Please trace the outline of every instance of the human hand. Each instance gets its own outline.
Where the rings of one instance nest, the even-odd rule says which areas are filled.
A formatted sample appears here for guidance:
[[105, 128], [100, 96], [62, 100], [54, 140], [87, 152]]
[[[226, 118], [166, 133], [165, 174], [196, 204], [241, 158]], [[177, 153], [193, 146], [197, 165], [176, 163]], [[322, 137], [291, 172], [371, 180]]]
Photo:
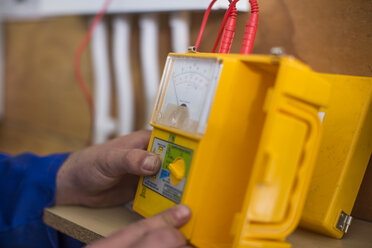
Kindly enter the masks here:
[[70, 155], [58, 172], [56, 186], [56, 205], [83, 205], [93, 207], [101, 207], [120, 204], [132, 199], [134, 195], [138, 180], [138, 176], [145, 176], [155, 174], [159, 169], [161, 162], [158, 156], [146, 151], [151, 133], [150, 131], [140, 131], [112, 140], [103, 144], [90, 147]]
[[180, 248], [187, 247], [187, 243], [185, 238], [177, 228], [181, 227], [183, 225], [190, 219], [191, 213], [190, 209], [183, 205], [178, 205], [159, 214], [132, 224], [126, 228], [112, 235], [106, 239], [101, 240], [87, 247], [92, 248], [150, 248]]

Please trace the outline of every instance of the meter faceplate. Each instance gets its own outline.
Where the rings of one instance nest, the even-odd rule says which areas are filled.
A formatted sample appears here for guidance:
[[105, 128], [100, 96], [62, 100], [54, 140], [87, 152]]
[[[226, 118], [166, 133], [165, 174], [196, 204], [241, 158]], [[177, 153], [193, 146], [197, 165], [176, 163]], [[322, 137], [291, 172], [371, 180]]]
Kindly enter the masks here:
[[199, 135], [204, 133], [212, 104], [215, 92], [220, 75], [222, 64], [218, 58], [200, 58], [181, 56], [174, 56], [170, 55], [167, 60], [153, 116], [152, 123], [174, 128], [178, 129], [184, 132], [191, 134]]

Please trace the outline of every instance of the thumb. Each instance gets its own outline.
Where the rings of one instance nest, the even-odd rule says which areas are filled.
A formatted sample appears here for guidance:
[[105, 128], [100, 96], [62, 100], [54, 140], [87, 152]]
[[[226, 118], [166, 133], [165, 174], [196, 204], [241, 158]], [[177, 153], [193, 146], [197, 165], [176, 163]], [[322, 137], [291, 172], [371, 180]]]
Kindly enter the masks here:
[[[91, 246], [96, 248], [101, 247], [132, 247], [132, 244], [139, 240], [144, 238], [145, 235], [150, 234], [159, 230], [164, 230], [164, 228], [178, 228], [185, 224], [189, 220], [191, 216], [191, 211], [187, 206], [183, 205], [177, 205], [159, 214], [149, 218], [137, 222], [130, 225], [126, 228], [114, 234], [107, 239], [99, 241]], [[185, 240], [183, 236], [178, 233], [173, 237], [172, 241], [178, 244], [173, 247], [180, 247], [180, 244], [184, 244]]]
[[99, 163], [100, 169], [106, 176], [113, 177], [119, 177], [127, 173], [135, 175], [142, 176], [152, 175], [156, 173], [159, 169], [161, 164], [161, 160], [159, 156], [144, 150], [138, 149], [111, 149], [103, 162]]

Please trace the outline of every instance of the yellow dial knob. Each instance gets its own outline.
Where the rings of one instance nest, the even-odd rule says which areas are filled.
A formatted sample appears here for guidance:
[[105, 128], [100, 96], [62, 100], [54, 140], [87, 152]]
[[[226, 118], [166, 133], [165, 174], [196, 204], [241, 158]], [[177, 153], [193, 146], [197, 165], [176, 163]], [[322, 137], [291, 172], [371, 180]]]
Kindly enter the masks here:
[[186, 169], [185, 168], [185, 163], [183, 159], [182, 158], [178, 158], [173, 161], [173, 162], [169, 164], [168, 168], [170, 172], [170, 177], [171, 183], [175, 185], [179, 184], [182, 180], [185, 174]]

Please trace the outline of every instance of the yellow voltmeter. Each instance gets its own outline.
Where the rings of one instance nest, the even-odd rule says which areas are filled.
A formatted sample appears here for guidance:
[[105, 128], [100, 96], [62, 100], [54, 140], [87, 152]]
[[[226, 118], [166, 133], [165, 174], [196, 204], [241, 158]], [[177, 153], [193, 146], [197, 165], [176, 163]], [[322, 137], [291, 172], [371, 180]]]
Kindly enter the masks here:
[[324, 79], [303, 64], [291, 57], [280, 57], [256, 55], [187, 53], [189, 54], [170, 54], [167, 60], [150, 124], [154, 127], [148, 150], [159, 155], [163, 161], [158, 175], [141, 178], [139, 184], [134, 204], [134, 210], [147, 218], [179, 203], [187, 204], [192, 209], [192, 218], [181, 230], [190, 242], [197, 247], [289, 247], [285, 240], [286, 236], [293, 231], [300, 219], [320, 140], [322, 127], [318, 114], [327, 104], [330, 92], [330, 85]]

